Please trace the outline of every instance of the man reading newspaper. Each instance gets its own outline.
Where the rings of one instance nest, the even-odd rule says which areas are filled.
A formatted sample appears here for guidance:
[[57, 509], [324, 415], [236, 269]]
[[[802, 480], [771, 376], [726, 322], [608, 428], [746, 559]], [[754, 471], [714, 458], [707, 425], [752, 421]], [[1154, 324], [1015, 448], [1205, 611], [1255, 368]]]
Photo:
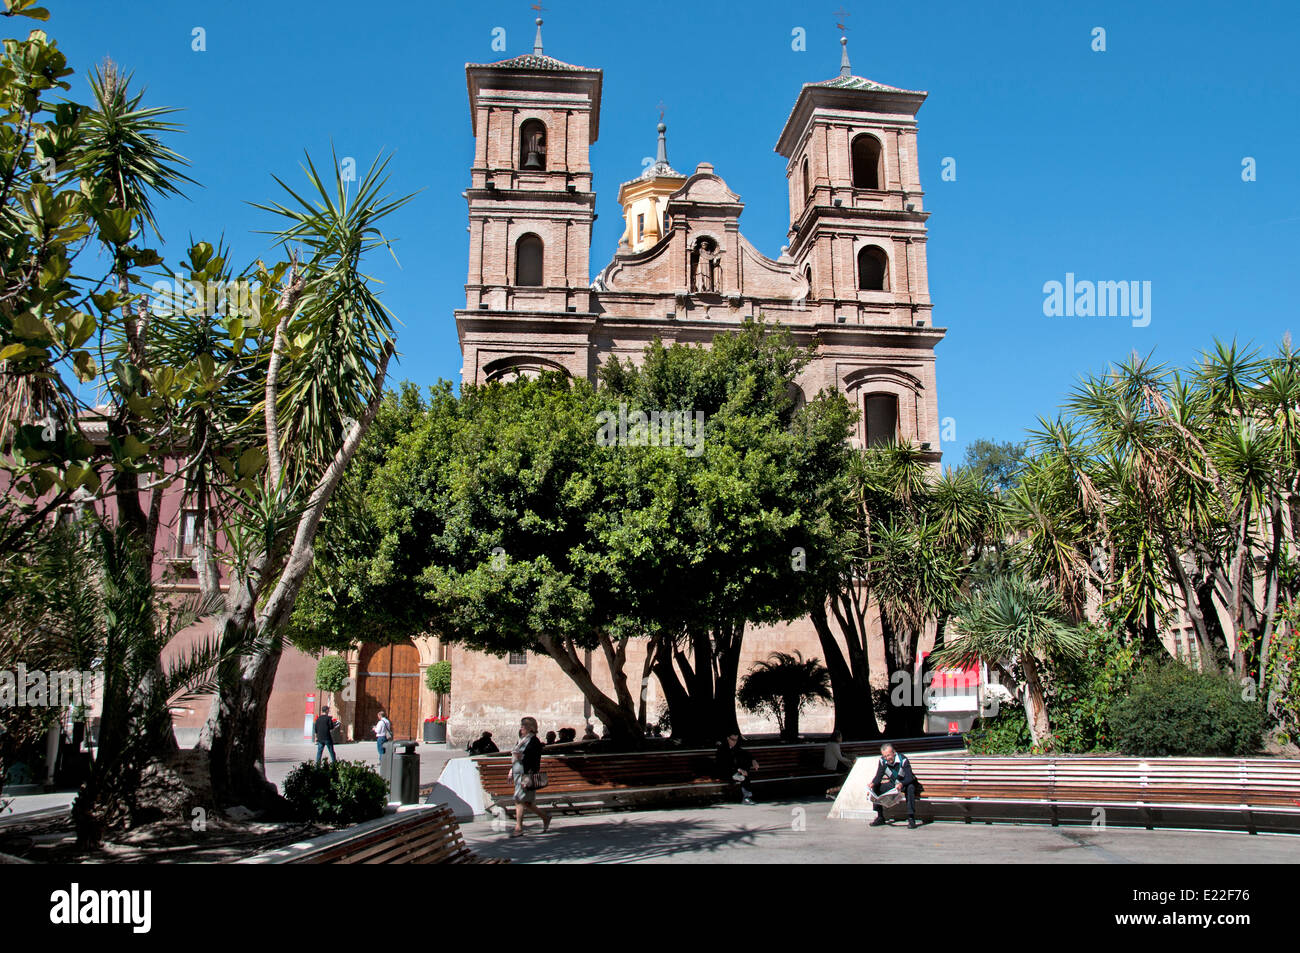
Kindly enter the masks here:
[[915, 819], [915, 799], [922, 786], [913, 773], [910, 763], [889, 744], [884, 744], [881, 749], [879, 761], [871, 787], [871, 797], [877, 816], [870, 826], [881, 826], [886, 823], [883, 811], [905, 799], [907, 804], [909, 829], [915, 829], [917, 825]]

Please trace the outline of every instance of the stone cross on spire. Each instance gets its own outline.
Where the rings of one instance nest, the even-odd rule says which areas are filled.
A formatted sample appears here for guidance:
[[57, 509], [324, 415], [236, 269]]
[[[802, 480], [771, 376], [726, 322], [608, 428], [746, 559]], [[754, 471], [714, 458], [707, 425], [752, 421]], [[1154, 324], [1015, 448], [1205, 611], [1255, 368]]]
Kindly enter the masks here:
[[535, 22], [537, 27], [533, 52], [536, 55], [543, 55], [542, 26], [543, 22], [542, 18], [538, 17]]

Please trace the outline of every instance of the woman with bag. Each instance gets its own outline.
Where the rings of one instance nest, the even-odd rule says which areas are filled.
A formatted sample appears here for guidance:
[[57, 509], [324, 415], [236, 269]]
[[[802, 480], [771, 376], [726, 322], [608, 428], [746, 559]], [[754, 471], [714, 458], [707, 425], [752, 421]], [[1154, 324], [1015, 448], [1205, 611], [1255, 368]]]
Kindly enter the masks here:
[[548, 831], [552, 812], [544, 812], [535, 805], [536, 791], [547, 784], [546, 776], [541, 770], [541, 758], [544, 745], [537, 737], [538, 723], [533, 717], [524, 717], [521, 721], [520, 739], [512, 751], [511, 775], [514, 785], [513, 798], [516, 810], [516, 825], [510, 836], [515, 837], [523, 835], [523, 819], [526, 811], [530, 810], [543, 820], [543, 832]]

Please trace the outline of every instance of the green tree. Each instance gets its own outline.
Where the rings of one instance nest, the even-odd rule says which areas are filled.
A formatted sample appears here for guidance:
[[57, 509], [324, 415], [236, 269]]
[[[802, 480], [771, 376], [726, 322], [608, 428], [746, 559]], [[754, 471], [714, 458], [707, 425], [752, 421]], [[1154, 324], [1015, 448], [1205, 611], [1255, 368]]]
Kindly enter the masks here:
[[1004, 493], [1011, 489], [1015, 484], [1026, 457], [1027, 444], [1023, 442], [999, 442], [979, 438], [966, 447], [962, 468], [972, 472], [991, 486], [995, 486]]
[[624, 480], [602, 537], [604, 545], [617, 556], [619, 583], [632, 604], [625, 614], [652, 639], [646, 664], [659, 681], [669, 708], [674, 735], [690, 742], [711, 742], [736, 729], [735, 698], [745, 626], [797, 618], [821, 601], [838, 568], [839, 538], [847, 522], [848, 437], [853, 413], [841, 394], [823, 392], [800, 408], [792, 398], [795, 381], [811, 354], [795, 345], [788, 331], [752, 321], [738, 332], [715, 336], [711, 348], [651, 344], [640, 367], [621, 366], [602, 372], [611, 394], [627, 405], [629, 412], [700, 414], [704, 423], [700, 452], [695, 457], [660, 447], [625, 447], [616, 477]]

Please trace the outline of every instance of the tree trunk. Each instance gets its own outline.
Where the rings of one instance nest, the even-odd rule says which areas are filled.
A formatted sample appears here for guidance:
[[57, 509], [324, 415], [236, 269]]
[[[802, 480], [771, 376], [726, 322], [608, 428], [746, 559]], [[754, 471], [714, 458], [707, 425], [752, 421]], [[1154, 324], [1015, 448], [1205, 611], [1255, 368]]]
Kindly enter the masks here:
[[[919, 635], [907, 628], [893, 626], [886, 613], [882, 611], [880, 615], [889, 682], [889, 703], [886, 710], [884, 736], [893, 739], [913, 737], [921, 735], [924, 721], [924, 708], [914, 669], [915, 653]], [[901, 704], [896, 704], [895, 692], [902, 691]]]
[[797, 696], [786, 696], [782, 699], [784, 714], [782, 737], [785, 741], [793, 743], [799, 741], [800, 729], [800, 703], [801, 699]]
[[880, 734], [875, 718], [870, 685], [869, 663], [865, 651], [852, 651], [853, 639], [845, 632], [845, 642], [850, 646], [847, 652], [842, 649], [830, 626], [826, 606], [821, 604], [810, 611], [810, 617], [817, 632], [831, 680], [835, 719], [835, 729], [841, 732], [845, 740], [861, 740], [878, 738]]
[[1026, 652], [1020, 660], [1024, 675], [1025, 693], [1025, 710], [1032, 741], [1036, 746], [1044, 744], [1050, 739], [1051, 731], [1046, 704], [1039, 678], [1036, 660], [1031, 653]]
[[[582, 692], [602, 722], [608, 727], [612, 740], [621, 747], [636, 748], [642, 745], [644, 736], [640, 729], [636, 707], [626, 689], [626, 677], [621, 668], [621, 658], [613, 649], [605, 656], [611, 667], [611, 675], [617, 686], [621, 678], [623, 687], [618, 700], [611, 698], [597, 687], [588, 670], [577, 655], [577, 649], [570, 640], [557, 640], [543, 633], [538, 639], [540, 645]], [[616, 664], [620, 665], [617, 671], [612, 668]]]
[[[282, 639], [275, 637], [221, 675], [221, 685], [203, 730], [198, 747], [208, 749], [213, 790], [219, 805], [241, 805], [256, 810], [277, 807], [280, 800], [278, 789], [266, 779], [264, 750], [268, 703], [282, 651]], [[223, 641], [251, 641], [258, 620], [228, 613], [222, 621]], [[242, 599], [253, 599], [252, 595], [244, 591]]]
[[735, 698], [745, 623], [718, 623], [714, 630], [697, 629], [687, 634], [680, 643], [662, 635], [654, 669], [669, 705], [673, 737], [693, 746], [710, 746], [730, 733], [738, 731]]

